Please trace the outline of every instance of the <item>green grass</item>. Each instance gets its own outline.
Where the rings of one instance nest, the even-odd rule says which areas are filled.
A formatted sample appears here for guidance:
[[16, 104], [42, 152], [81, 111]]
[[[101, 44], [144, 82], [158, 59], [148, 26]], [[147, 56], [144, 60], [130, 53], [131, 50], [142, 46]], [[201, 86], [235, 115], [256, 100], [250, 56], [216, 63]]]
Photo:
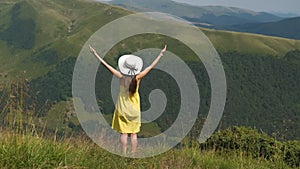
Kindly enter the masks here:
[[30, 134], [24, 135], [19, 135], [7, 130], [1, 130], [0, 145], [0, 167], [5, 168], [86, 168], [145, 168], [149, 169], [154, 168], [188, 168], [211, 169], [257, 169], [280, 168], [291, 168], [281, 161], [268, 161], [264, 159], [253, 159], [240, 153], [217, 153], [214, 151], [201, 151], [195, 147], [185, 147], [178, 149], [173, 149], [160, 155], [143, 159], [134, 159], [126, 158], [111, 154], [96, 145], [84, 137], [63, 138], [65, 139], [59, 141], [54, 138], [56, 137], [50, 137], [47, 139], [39, 137], [36, 135], [30, 137]]
[[148, 123], [143, 123], [141, 127], [141, 133], [140, 131], [139, 135], [145, 137], [149, 137], [157, 135], [161, 133], [161, 128], [156, 124], [158, 123], [152, 122]]
[[66, 107], [67, 109], [67, 105], [66, 101], [62, 101], [51, 107], [51, 108], [47, 114], [47, 115], [41, 118], [42, 122], [43, 120], [47, 127], [48, 128], [54, 130], [57, 128], [66, 128], [66, 125], [64, 124], [64, 120], [66, 117], [66, 113], [64, 112], [67, 112]]
[[0, 1], [0, 16], [1, 20], [0, 25], [0, 31], [1, 31], [5, 30], [8, 26], [10, 22], [10, 16], [6, 14], [8, 13], [10, 8], [11, 8], [12, 4], [1, 3]]

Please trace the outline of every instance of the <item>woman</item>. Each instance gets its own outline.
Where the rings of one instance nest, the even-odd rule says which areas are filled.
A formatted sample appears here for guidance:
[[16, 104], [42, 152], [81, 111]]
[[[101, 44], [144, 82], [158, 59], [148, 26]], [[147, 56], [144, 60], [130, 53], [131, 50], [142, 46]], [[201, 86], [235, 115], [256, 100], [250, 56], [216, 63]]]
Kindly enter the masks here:
[[117, 131], [121, 133], [120, 139], [122, 146], [122, 150], [123, 154], [126, 154], [127, 148], [127, 140], [128, 134], [130, 134], [131, 140], [132, 149], [132, 153], [136, 153], [137, 143], [137, 134], [140, 130], [141, 123], [140, 118], [141, 115], [140, 110], [140, 99], [138, 91], [139, 85], [142, 78], [149, 73], [150, 70], [157, 64], [159, 60], [163, 55], [166, 50], [167, 46], [164, 47], [154, 61], [145, 70], [141, 71], [143, 64], [142, 59], [137, 56], [131, 55], [124, 55], [119, 58], [118, 62], [119, 72], [103, 60], [90, 45], [90, 50], [99, 61], [114, 75], [120, 80], [120, 91], [117, 102], [115, 108], [112, 123], [112, 128]]

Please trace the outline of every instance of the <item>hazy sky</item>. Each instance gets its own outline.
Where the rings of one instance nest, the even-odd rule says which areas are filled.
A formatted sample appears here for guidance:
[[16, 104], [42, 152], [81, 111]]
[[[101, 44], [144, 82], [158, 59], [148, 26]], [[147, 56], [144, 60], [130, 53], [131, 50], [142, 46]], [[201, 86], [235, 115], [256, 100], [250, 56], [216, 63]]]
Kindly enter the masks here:
[[242, 8], [249, 9], [259, 12], [263, 11], [266, 12], [272, 12], [274, 11], [279, 12], [292, 13], [296, 13], [300, 15], [300, 0], [173, 0], [179, 2], [188, 3], [201, 6], [210, 5], [218, 5], [227, 6], [238, 7]]

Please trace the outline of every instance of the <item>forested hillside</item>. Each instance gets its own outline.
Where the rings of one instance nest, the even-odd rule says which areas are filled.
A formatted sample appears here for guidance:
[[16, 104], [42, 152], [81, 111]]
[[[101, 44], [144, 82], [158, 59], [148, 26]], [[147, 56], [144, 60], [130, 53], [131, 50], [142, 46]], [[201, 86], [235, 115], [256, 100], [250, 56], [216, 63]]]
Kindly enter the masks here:
[[261, 34], [273, 36], [283, 37], [287, 38], [296, 39], [300, 40], [300, 35], [299, 31], [300, 27], [300, 17], [295, 17], [293, 18], [289, 18], [281, 20], [276, 22], [258, 23], [252, 23], [236, 25], [232, 25], [221, 28], [221, 29], [232, 30], [232, 31], [245, 32]]

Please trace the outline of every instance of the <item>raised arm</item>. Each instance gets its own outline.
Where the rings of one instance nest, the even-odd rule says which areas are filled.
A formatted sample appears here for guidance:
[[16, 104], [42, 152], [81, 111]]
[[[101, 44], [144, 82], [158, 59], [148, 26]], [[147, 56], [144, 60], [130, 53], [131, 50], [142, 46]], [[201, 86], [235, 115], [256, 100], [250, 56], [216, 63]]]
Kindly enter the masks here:
[[152, 63], [151, 65], [150, 65], [136, 76], [137, 79], [141, 79], [142, 78], [149, 73], [151, 69], [155, 66], [163, 55], [167, 48], [167, 45], [165, 45], [165, 46], [161, 51], [160, 53]]
[[102, 64], [114, 75], [119, 78], [122, 78], [123, 75], [118, 71], [111, 66], [100, 57], [94, 49], [94, 47], [93, 49], [90, 45], [89, 48], [91, 52], [100, 62]]

